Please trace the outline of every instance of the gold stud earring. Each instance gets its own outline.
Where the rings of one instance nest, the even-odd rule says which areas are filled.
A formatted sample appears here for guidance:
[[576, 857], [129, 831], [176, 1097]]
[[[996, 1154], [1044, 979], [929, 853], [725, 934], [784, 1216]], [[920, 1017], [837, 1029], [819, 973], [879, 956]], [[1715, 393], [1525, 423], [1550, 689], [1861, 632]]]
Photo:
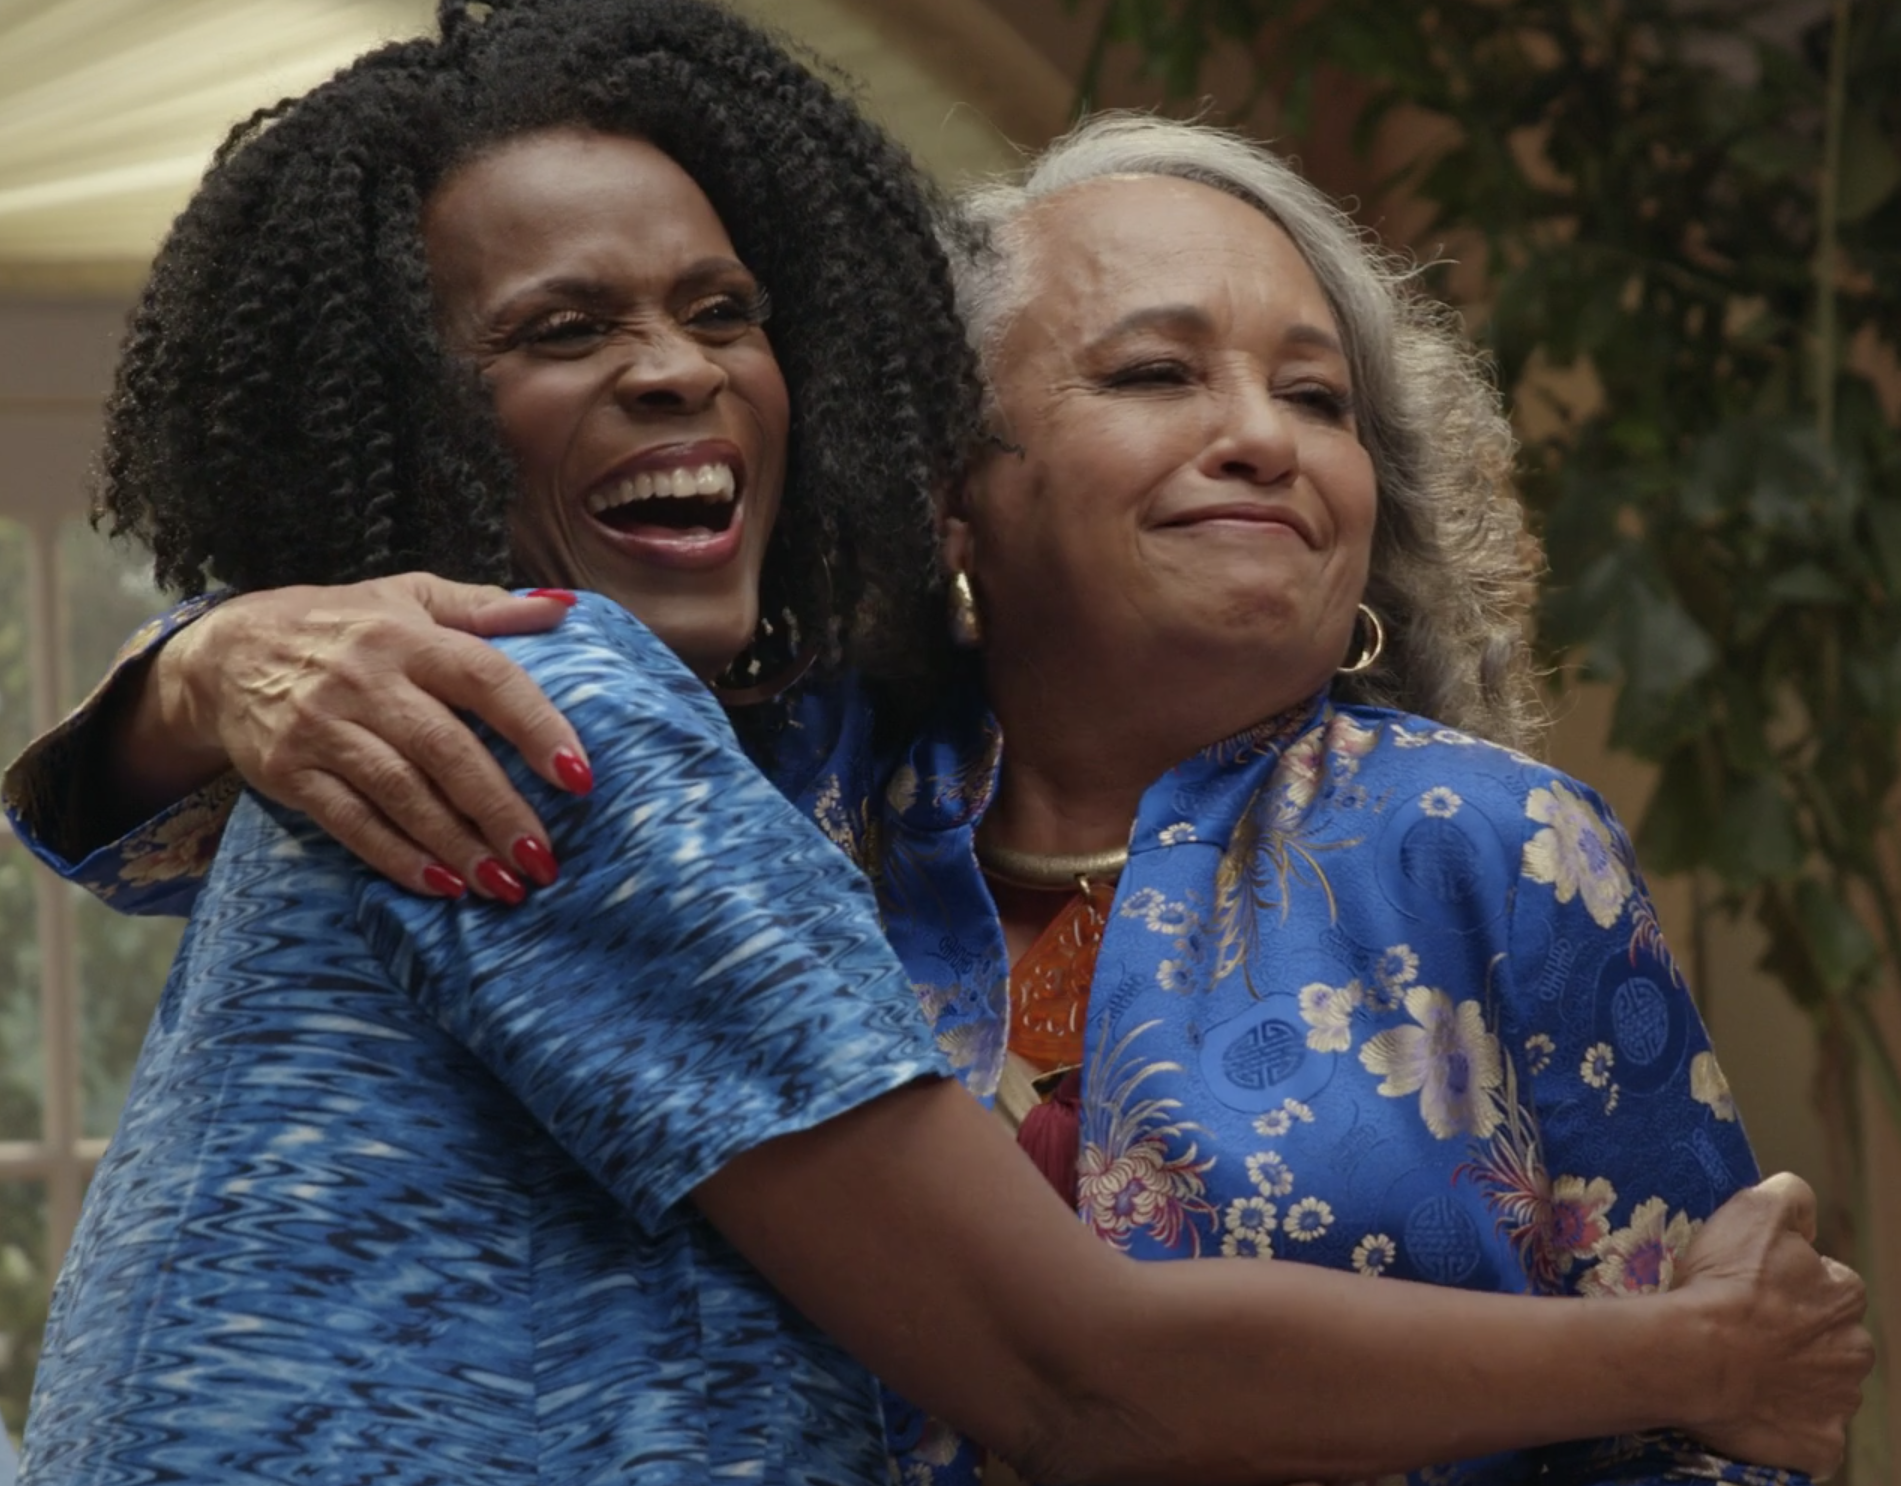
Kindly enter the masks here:
[[962, 648], [977, 648], [982, 642], [982, 626], [972, 586], [966, 573], [960, 571], [953, 575], [949, 587], [949, 631], [953, 643]]
[[[1383, 652], [1386, 636], [1383, 624], [1377, 612], [1364, 603], [1357, 605], [1364, 624], [1360, 651], [1352, 661], [1339, 667], [1337, 675], [1356, 675], [1365, 672], [1375, 664]], [[1356, 623], [1356, 630], [1362, 629]]]

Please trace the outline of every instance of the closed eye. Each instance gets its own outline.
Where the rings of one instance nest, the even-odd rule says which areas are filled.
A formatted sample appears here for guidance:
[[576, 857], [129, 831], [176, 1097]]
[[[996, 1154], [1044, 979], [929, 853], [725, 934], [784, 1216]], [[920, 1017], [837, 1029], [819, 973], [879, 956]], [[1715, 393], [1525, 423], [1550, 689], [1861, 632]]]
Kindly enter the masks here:
[[1103, 385], [1112, 388], [1168, 387], [1184, 385], [1191, 380], [1191, 370], [1186, 363], [1172, 357], [1135, 362], [1118, 368], [1110, 372], [1102, 379]]
[[689, 327], [718, 336], [736, 336], [749, 329], [766, 323], [771, 313], [770, 297], [763, 287], [756, 287], [747, 292], [726, 291], [706, 296], [691, 303], [682, 318]]
[[608, 332], [608, 323], [598, 316], [577, 309], [559, 309], [531, 318], [516, 329], [509, 339], [510, 346], [526, 345], [556, 351], [582, 349]]
[[1306, 411], [1330, 423], [1343, 424], [1351, 418], [1355, 404], [1350, 394], [1325, 384], [1312, 383], [1299, 385], [1281, 390], [1277, 395]]

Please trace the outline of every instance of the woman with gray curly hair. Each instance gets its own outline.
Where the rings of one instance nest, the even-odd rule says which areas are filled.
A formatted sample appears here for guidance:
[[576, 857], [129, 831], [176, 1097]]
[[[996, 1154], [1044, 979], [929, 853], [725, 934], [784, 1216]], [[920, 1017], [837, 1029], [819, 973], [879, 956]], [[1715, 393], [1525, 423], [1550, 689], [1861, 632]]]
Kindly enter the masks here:
[[[964, 310], [987, 375], [992, 440], [941, 512], [954, 641], [936, 713], [901, 750], [886, 746], [850, 693], [810, 698], [776, 741], [775, 774], [878, 881], [888, 931], [954, 1064], [1107, 1245], [1138, 1258], [1276, 1258], [1468, 1289], [1538, 1294], [1639, 1295], [1732, 1260], [1688, 1253], [1696, 1224], [1756, 1176], [1734, 1109], [1618, 828], [1590, 790], [1527, 757], [1537, 709], [1521, 627], [1533, 556], [1508, 484], [1511, 443], [1495, 394], [1443, 310], [1420, 301], [1329, 202], [1268, 153], [1228, 134], [1145, 118], [1102, 118], [1060, 141], [1015, 185], [979, 189], [952, 241]], [[197, 687], [205, 735], [179, 747], [234, 755], [254, 785], [297, 802], [289, 765], [357, 779], [366, 806], [441, 861], [486, 848], [455, 812], [491, 759], [462, 762], [427, 691], [472, 696], [453, 643], [387, 617], [418, 591], [446, 612], [479, 610], [484, 591], [410, 581], [333, 597], [250, 595], [226, 607], [226, 646], [162, 650], [142, 685]], [[1552, 1447], [1551, 1439], [1603, 1427], [1634, 1363], [1581, 1323], [1567, 1346], [1487, 1360], [1401, 1303], [1411, 1287], [1333, 1288], [1321, 1327], [1290, 1305], [1288, 1364], [1328, 1375], [1372, 1333], [1391, 1373], [1314, 1436], [1376, 1432], [1384, 1443], [1311, 1454], [1315, 1474], [1429, 1436], [1451, 1449], [1541, 1445], [1462, 1464], [1449, 1480], [1643, 1479], [1732, 1468], [1674, 1435]], [[1647, 1420], [1690, 1426], [1730, 1450], [1826, 1466], [1852, 1400], [1851, 1369], [1789, 1371], [1786, 1398], [1737, 1416], [1712, 1399], [1657, 1399]], [[925, 1420], [889, 1412], [908, 1482], [973, 1479], [982, 1451]], [[516, 691], [489, 711], [531, 759], [574, 742]], [[366, 725], [408, 764], [364, 768], [332, 737]], [[524, 836], [520, 802], [476, 812], [496, 844]], [[111, 702], [54, 741], [113, 746]], [[161, 798], [166, 770], [151, 753], [118, 762]], [[373, 862], [412, 882], [415, 863], [358, 832]], [[1599, 1358], [1606, 1397], [1576, 1385], [1579, 1356]], [[1752, 1357], [1749, 1326], [1724, 1334], [1731, 1366]], [[1509, 1397], [1523, 1432], [1488, 1422]], [[168, 840], [181, 884], [194, 865]]]
[[[975, 190], [953, 255], [966, 325], [985, 367], [992, 438], [943, 518], [956, 632], [977, 655], [976, 685], [911, 747], [869, 831], [891, 940], [932, 1005], [963, 1006], [999, 981], [1010, 987], [998, 1102], [1042, 1170], [1104, 1242], [1142, 1259], [1248, 1255], [1506, 1293], [1624, 1296], [1665, 1290], [1697, 1224], [1758, 1173], [1732, 1100], [1620, 829], [1595, 793], [1528, 756], [1538, 710], [1523, 628], [1536, 557], [1508, 482], [1512, 443], [1496, 392], [1444, 309], [1421, 299], [1329, 200], [1262, 148], [1210, 128], [1114, 115], [1086, 122], [1040, 157], [1021, 181]], [[1454, 1480], [1504, 1483], [1541, 1473], [1634, 1480], [1716, 1469], [1701, 1449], [1664, 1436], [1515, 1452], [1461, 1464]], [[1394, 1338], [1397, 1373], [1434, 1365], [1412, 1339]]]

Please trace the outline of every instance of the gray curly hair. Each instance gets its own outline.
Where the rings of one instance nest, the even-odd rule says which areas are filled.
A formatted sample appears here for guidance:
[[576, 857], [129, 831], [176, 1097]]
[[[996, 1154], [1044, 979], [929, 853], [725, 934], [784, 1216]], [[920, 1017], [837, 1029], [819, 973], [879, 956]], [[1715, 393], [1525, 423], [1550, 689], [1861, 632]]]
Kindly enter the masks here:
[[975, 185], [960, 196], [961, 224], [949, 243], [960, 308], [984, 366], [1030, 292], [1023, 214], [1037, 202], [1088, 181], [1127, 175], [1165, 175], [1205, 184], [1255, 207], [1287, 232], [1324, 290], [1341, 331], [1355, 393], [1359, 432], [1377, 477], [1379, 510], [1365, 600], [1385, 622], [1386, 646], [1373, 668], [1335, 681], [1338, 699], [1416, 712], [1513, 748], [1533, 748], [1546, 722], [1528, 639], [1529, 608], [1541, 562], [1510, 481], [1515, 443], [1487, 367], [1466, 340], [1456, 312], [1412, 289], [1413, 270], [1372, 243], [1330, 199], [1270, 152], [1229, 131], [1144, 115], [1108, 113], [1085, 121], [1038, 156], [1019, 179]]

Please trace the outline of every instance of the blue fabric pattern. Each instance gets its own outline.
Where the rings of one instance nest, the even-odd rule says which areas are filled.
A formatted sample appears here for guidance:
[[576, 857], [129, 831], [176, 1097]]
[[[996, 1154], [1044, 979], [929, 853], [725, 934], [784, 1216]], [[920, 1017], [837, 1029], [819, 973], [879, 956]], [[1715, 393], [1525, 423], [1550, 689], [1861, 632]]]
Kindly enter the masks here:
[[945, 1069], [855, 868], [746, 761], [709, 694], [636, 620], [588, 597], [553, 634], [504, 642], [569, 716], [589, 749], [599, 782], [588, 800], [556, 795], [507, 754], [508, 770], [548, 823], [565, 861], [562, 881], [515, 908], [411, 899], [380, 882], [302, 820], [246, 797], [235, 811], [150, 1032], [123, 1121], [91, 1190], [55, 1299], [27, 1433], [24, 1480], [41, 1483], [371, 1480], [410, 1483], [710, 1482], [871, 1483], [887, 1479], [876, 1383], [773, 1292], [681, 1198], [735, 1154]]
[[[1105, 933], [1086, 1021], [1078, 1210], [1102, 1241], [1143, 1260], [1215, 1255], [1300, 1262], [1489, 1291], [1617, 1297], [1663, 1288], [1701, 1220], [1758, 1173], [1731, 1096], [1643, 885], [1626, 835], [1594, 792], [1548, 767], [1419, 717], [1320, 700], [1195, 755], [1146, 791]], [[959, 1072], [980, 1089], [993, 1086], [1004, 1043], [1008, 971], [1000, 925], [975, 859], [972, 838], [993, 790], [1002, 740], [979, 706], [952, 709], [893, 775], [862, 850], [878, 877], [887, 930], [929, 1008], [951, 1018]], [[1685, 1439], [1660, 1436], [1513, 1453], [1416, 1472], [1415, 1486], [1682, 1479], [1778, 1484], [1801, 1478], [1717, 1459]], [[971, 1481], [978, 1454], [913, 1415], [904, 1466], [906, 1483]]]

